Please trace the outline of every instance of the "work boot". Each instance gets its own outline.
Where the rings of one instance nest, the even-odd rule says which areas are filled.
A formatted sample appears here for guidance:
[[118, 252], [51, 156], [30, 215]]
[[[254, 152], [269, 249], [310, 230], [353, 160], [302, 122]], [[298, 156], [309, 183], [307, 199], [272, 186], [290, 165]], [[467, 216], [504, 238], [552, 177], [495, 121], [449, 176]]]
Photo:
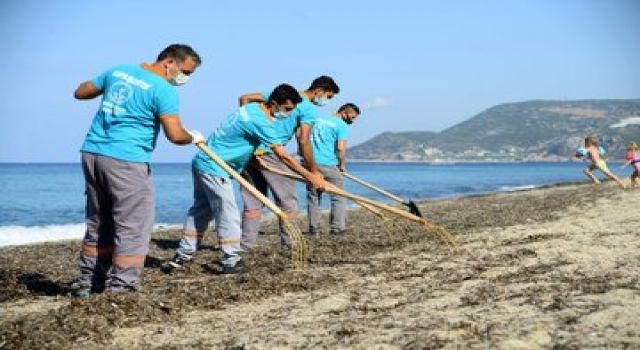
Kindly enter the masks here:
[[171, 260], [164, 263], [161, 267], [161, 271], [165, 273], [169, 274], [173, 272], [177, 269], [181, 269], [184, 265], [190, 261], [183, 258], [178, 255], [175, 255]]
[[76, 299], [85, 300], [93, 298], [95, 293], [96, 294], [102, 293], [105, 289], [105, 284], [100, 284], [96, 286], [90, 286], [82, 285], [77, 282], [75, 282], [70, 286], [71, 290], [68, 294], [68, 296]]
[[222, 268], [222, 274], [236, 274], [245, 272], [248, 270], [243, 260], [239, 260], [235, 265], [223, 265]]
[[76, 289], [73, 289], [69, 294], [70, 297], [76, 299], [83, 300], [87, 300], [93, 298], [93, 294], [90, 287], [80, 287]]

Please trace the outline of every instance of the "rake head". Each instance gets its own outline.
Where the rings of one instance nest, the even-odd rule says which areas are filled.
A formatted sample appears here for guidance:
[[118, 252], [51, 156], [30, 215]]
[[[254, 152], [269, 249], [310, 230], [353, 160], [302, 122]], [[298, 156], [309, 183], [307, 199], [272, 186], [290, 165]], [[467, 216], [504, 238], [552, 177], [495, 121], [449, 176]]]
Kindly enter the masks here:
[[281, 218], [283, 222], [284, 227], [285, 231], [289, 237], [291, 244], [291, 263], [293, 267], [305, 267], [308, 255], [308, 247], [304, 238], [301, 231], [297, 225], [292, 224], [289, 220]]
[[452, 234], [445, 228], [439, 224], [434, 223], [426, 220], [423, 220], [421, 223], [424, 228], [438, 236], [444, 241], [452, 252], [456, 252], [459, 251], [459, 243], [455, 236]]
[[410, 213], [414, 215], [419, 217], [423, 217], [423, 216], [417, 205], [414, 201], [410, 200], [409, 201], [404, 203], [409, 209]]

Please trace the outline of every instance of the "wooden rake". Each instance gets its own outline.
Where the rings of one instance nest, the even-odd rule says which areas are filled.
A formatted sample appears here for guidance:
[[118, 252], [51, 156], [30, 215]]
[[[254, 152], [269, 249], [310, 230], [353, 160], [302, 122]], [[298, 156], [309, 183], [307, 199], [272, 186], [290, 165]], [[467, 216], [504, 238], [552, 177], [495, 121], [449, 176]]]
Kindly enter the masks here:
[[[370, 206], [374, 209], [381, 209], [398, 215], [404, 218], [420, 224], [433, 232], [445, 242], [449, 246], [451, 250], [457, 250], [458, 244], [456, 239], [450, 232], [440, 225], [396, 207], [390, 206], [384, 203], [380, 202], [361, 196], [353, 194], [338, 188], [330, 184], [326, 187], [325, 192], [347, 198], [352, 200], [365, 208], [370, 210]], [[299, 176], [283, 170], [273, 168], [263, 164], [264, 168], [272, 173], [287, 177], [302, 182], [306, 182], [306, 180]]]
[[278, 207], [225, 162], [202, 142], [196, 145], [202, 151], [219, 166], [232, 176], [240, 185], [248, 191], [261, 202], [279, 218], [283, 224], [284, 228], [290, 239], [291, 243], [291, 262], [294, 267], [300, 267], [305, 265], [308, 253], [308, 249], [304, 238], [298, 226], [291, 223], [288, 218], [285, 212]]

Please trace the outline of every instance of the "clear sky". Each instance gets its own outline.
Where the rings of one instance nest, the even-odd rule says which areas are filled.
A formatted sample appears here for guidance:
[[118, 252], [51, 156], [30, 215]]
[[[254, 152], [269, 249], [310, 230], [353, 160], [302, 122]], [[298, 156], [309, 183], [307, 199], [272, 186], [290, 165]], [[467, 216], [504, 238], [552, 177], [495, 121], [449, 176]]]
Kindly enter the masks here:
[[[362, 107], [362, 118], [351, 127], [351, 146], [385, 131], [427, 130], [440, 132], [496, 104], [541, 99], [640, 98], [640, 0], [556, 0], [350, 1], [344, 0], [302, 1], [159, 1], [136, 0], [76, 1], [4, 0], [0, 2], [0, 33], [4, 50], [0, 86], [0, 162], [79, 162], [78, 150], [100, 101], [75, 101], [71, 95], [78, 84], [117, 64], [151, 62], [166, 45], [176, 42], [190, 44], [203, 57], [203, 64], [187, 85], [179, 88], [183, 124], [209, 134], [237, 105], [237, 97], [243, 93], [265, 91], [284, 81], [304, 90], [317, 75], [332, 75], [343, 91], [323, 111], [331, 112], [345, 102], [354, 102]], [[194, 146], [174, 147], [161, 134], [153, 162], [189, 162], [195, 151]]]

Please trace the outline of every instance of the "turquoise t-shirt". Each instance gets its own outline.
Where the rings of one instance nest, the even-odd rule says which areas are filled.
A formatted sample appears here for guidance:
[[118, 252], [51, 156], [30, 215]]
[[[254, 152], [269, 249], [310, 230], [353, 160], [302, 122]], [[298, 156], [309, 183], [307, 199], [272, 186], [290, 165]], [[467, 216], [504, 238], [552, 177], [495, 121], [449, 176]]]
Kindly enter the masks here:
[[[317, 116], [317, 108], [304, 94], [300, 94], [302, 101], [296, 107], [288, 118], [284, 119], [275, 119], [274, 122], [276, 133], [280, 144], [285, 145], [291, 140], [299, 126], [304, 123], [311, 125]], [[259, 149], [267, 153], [273, 152], [268, 148], [268, 145], [260, 145]], [[263, 93], [263, 97], [264, 101], [267, 101], [271, 92]]]
[[178, 115], [178, 95], [176, 89], [161, 76], [139, 65], [119, 65], [101, 74], [92, 81], [96, 87], [102, 91], [102, 99], [100, 107], [95, 116], [80, 151], [98, 154], [121, 160], [133, 162], [149, 162], [151, 154], [155, 147], [160, 128], [159, 115]]
[[[280, 144], [276, 135], [274, 124], [260, 107], [259, 103], [250, 103], [238, 109], [226, 118], [218, 128], [208, 137], [207, 146], [237, 172], [241, 172], [247, 165], [251, 159], [257, 147], [261, 144], [271, 145]], [[191, 162], [197, 170], [212, 175], [229, 177], [229, 174], [208, 157], [204, 152], [199, 151]]]
[[323, 114], [318, 116], [312, 125], [310, 140], [312, 147], [315, 162], [323, 165], [338, 166], [338, 158], [336, 153], [338, 140], [346, 140], [348, 137], [348, 125], [340, 118], [327, 114]]

